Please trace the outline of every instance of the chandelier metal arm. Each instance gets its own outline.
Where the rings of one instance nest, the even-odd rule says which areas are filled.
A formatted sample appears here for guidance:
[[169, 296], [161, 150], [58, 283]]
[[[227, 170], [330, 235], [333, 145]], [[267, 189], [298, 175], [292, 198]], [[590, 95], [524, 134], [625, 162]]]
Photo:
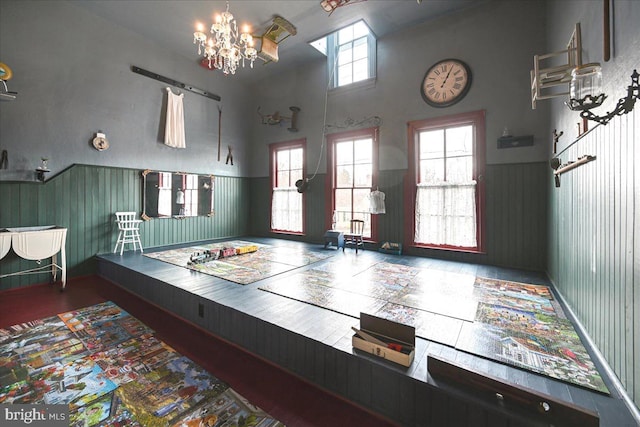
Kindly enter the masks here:
[[609, 123], [614, 117], [624, 115], [632, 111], [635, 105], [636, 100], [640, 98], [640, 89], [639, 78], [640, 76], [635, 68], [631, 76], [632, 82], [627, 88], [627, 96], [619, 99], [615, 109], [603, 116], [597, 116], [589, 110], [585, 110], [580, 113], [580, 117], [605, 125]]

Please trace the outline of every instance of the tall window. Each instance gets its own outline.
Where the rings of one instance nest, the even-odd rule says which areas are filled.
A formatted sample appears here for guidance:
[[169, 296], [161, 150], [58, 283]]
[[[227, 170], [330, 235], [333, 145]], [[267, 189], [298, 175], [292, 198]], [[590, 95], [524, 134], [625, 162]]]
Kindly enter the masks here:
[[411, 240], [415, 245], [474, 251], [483, 251], [483, 243], [484, 185], [483, 181], [484, 167], [484, 112], [474, 112], [443, 118], [409, 123], [410, 129], [410, 152], [414, 159], [411, 163], [411, 175], [415, 178], [413, 208], [413, 235]]
[[329, 72], [332, 73], [331, 87], [340, 87], [375, 77], [376, 57], [376, 39], [363, 20], [352, 24], [311, 43], [311, 45], [327, 56], [328, 60]]
[[305, 148], [306, 142], [301, 140], [285, 143], [271, 144], [270, 149], [272, 190], [271, 209], [271, 231], [277, 232], [304, 233], [304, 193], [300, 193], [295, 185], [297, 181], [305, 178]]
[[371, 128], [362, 130], [336, 134], [328, 135], [329, 169], [331, 177], [331, 210], [328, 215], [333, 229], [345, 232], [350, 231], [350, 220], [355, 219], [360, 219], [365, 221], [364, 237], [375, 240], [375, 225], [372, 221], [369, 196], [375, 184], [377, 177], [377, 136], [378, 128]]

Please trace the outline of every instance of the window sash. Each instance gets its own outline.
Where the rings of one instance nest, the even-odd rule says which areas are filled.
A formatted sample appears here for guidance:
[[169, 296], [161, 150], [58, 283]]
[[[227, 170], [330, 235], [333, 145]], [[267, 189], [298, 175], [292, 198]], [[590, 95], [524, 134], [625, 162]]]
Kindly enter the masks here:
[[365, 223], [363, 234], [367, 238], [372, 238], [372, 230], [369, 197], [373, 183], [374, 166], [373, 159], [374, 141], [372, 137], [361, 137], [354, 138], [336, 139], [333, 144], [333, 202], [334, 208], [332, 216], [332, 225], [335, 230], [346, 232], [350, 231], [350, 220], [355, 219], [362, 219]]
[[271, 229], [279, 231], [303, 232], [303, 209], [302, 211], [303, 199], [302, 194], [298, 192], [294, 186], [287, 188], [273, 188], [272, 193], [272, 202]]
[[304, 178], [305, 170], [305, 140], [297, 140], [289, 142], [272, 144], [270, 148], [271, 156], [271, 182], [272, 186], [270, 230], [276, 232], [304, 233], [304, 194], [298, 192], [295, 186], [296, 181]]
[[374, 78], [376, 74], [376, 38], [363, 21], [359, 21], [349, 26], [326, 36], [326, 47], [327, 63], [332, 80], [331, 87], [336, 88], [346, 86], [350, 84], [369, 79]]
[[415, 215], [415, 242], [429, 245], [463, 247], [472, 248], [477, 246], [476, 213], [476, 181], [472, 180], [466, 183], [417, 184]]

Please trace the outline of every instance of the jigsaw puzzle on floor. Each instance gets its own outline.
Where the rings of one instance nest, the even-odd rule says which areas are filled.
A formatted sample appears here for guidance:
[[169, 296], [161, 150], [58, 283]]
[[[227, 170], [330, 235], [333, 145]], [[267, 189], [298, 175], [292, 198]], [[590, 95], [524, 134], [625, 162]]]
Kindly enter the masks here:
[[477, 277], [472, 275], [420, 268], [386, 262], [359, 263], [348, 259], [333, 259], [309, 269], [263, 285], [259, 289], [356, 317], [362, 312], [416, 327], [417, 336], [497, 361], [605, 393], [609, 391], [574, 328], [553, 296], [548, 286], [527, 284]]
[[280, 426], [284, 425], [249, 402], [223, 382], [155, 337], [154, 332], [145, 325], [110, 301], [97, 305], [47, 318], [0, 329], [0, 404], [65, 404], [69, 406], [70, 426], [138, 427], [171, 426]]
[[[328, 258], [331, 255], [325, 252], [307, 250], [294, 247], [282, 246], [273, 246], [238, 240], [229, 241], [148, 253], [144, 253], [145, 256], [221, 278], [245, 285]], [[242, 249], [253, 247], [251, 250], [243, 253]], [[201, 253], [206, 255], [198, 257]], [[209, 255], [216, 252], [215, 256]], [[218, 251], [223, 251], [218, 255]], [[225, 252], [230, 254], [225, 256]]]

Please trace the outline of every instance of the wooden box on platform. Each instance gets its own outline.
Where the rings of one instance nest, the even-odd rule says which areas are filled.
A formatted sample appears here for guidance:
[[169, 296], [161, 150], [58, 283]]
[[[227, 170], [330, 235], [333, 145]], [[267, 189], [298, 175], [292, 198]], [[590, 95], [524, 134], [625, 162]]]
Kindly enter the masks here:
[[414, 359], [415, 353], [415, 328], [413, 327], [364, 313], [360, 313], [360, 329], [354, 328], [355, 333], [352, 338], [352, 343], [353, 347], [366, 352], [401, 365], [407, 367], [411, 365]]

